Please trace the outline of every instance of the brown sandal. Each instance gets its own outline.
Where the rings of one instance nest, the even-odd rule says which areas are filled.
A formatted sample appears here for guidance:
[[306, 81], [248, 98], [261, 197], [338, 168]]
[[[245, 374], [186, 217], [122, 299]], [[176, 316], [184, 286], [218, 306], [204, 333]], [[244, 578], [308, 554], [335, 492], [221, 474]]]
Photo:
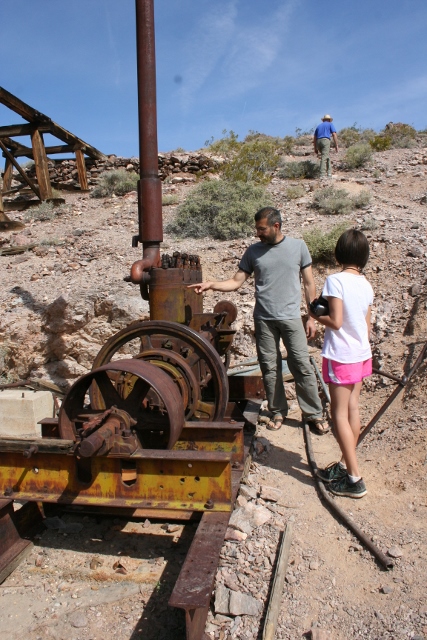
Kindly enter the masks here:
[[327, 434], [330, 430], [330, 426], [327, 421], [328, 420], [321, 418], [311, 420], [306, 421], [311, 431], [318, 435], [323, 435]]
[[274, 431], [278, 431], [282, 427], [284, 420], [284, 418], [280, 415], [276, 415], [273, 419], [273, 420], [268, 423], [266, 427], [268, 429]]

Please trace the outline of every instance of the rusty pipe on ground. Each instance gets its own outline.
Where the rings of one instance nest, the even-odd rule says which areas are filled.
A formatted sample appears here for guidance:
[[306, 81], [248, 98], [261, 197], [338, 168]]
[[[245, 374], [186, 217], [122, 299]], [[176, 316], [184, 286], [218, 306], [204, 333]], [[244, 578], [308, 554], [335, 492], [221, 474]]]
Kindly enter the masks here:
[[162, 201], [161, 182], [158, 176], [158, 152], [157, 129], [156, 92], [155, 46], [154, 13], [154, 0], [136, 0], [136, 32], [137, 54], [138, 99], [140, 178], [138, 185], [138, 209], [139, 233], [134, 244], [143, 243], [143, 258], [132, 265], [130, 279], [135, 284], [147, 284], [147, 272], [154, 267], [160, 267], [160, 244], [163, 240], [162, 217]]
[[308, 460], [311, 467], [313, 476], [322, 498], [326, 501], [329, 507], [338, 515], [345, 525], [360, 541], [378, 561], [384, 569], [388, 570], [394, 567], [392, 560], [380, 551], [366, 535], [349, 517], [343, 509], [331, 497], [325, 488], [324, 483], [316, 476], [317, 465], [314, 458], [309, 428], [308, 424], [304, 422], [304, 434]]

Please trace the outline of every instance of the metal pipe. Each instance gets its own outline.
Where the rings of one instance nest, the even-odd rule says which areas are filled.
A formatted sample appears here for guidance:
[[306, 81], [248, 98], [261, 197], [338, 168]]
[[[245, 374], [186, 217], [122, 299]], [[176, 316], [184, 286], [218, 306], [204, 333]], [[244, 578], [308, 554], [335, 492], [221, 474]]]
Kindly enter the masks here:
[[315, 481], [321, 495], [331, 509], [338, 515], [345, 525], [376, 558], [384, 569], [388, 570], [394, 567], [392, 560], [383, 554], [349, 517], [344, 510], [342, 510], [330, 496], [325, 488], [324, 484], [316, 474], [317, 466], [314, 458], [309, 427], [307, 423], [304, 423], [304, 434], [308, 460], [310, 464]]
[[371, 373], [376, 374], [385, 377], [392, 380], [401, 385], [404, 386], [406, 379], [405, 375], [401, 378], [399, 377], [379, 369], [373, 368]]
[[310, 361], [312, 364], [314, 368], [319, 381], [325, 394], [325, 397], [330, 405], [331, 401], [329, 390], [325, 382], [324, 381], [320, 371], [313, 356], [310, 356]]
[[[427, 352], [427, 341], [423, 347], [414, 364], [408, 373], [409, 374], [404, 375], [399, 379], [395, 378], [398, 385], [375, 415], [370, 421], [360, 434], [358, 439], [357, 446], [360, 444], [373, 427], [404, 388], [421, 364]], [[373, 369], [373, 372], [380, 375], [385, 375], [390, 378], [395, 379], [389, 374], [385, 374], [379, 370]]]
[[141, 284], [143, 280], [143, 273], [154, 267], [160, 266], [160, 244], [163, 240], [162, 217], [162, 203], [161, 182], [158, 176], [158, 159], [156, 91], [155, 42], [154, 17], [154, 0], [136, 0], [136, 25], [139, 133], [140, 177], [138, 184], [138, 208], [139, 230], [138, 241], [143, 244], [143, 258], [132, 265], [131, 272], [132, 283]]

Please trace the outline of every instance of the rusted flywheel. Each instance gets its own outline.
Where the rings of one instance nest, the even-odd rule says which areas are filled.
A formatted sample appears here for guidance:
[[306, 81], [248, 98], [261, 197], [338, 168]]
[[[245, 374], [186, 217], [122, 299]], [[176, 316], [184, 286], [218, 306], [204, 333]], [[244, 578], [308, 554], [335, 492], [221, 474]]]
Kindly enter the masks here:
[[[158, 367], [139, 359], [125, 359], [105, 364], [94, 369], [88, 374], [80, 378], [72, 387], [64, 399], [59, 415], [59, 430], [61, 438], [78, 441], [85, 424], [96, 424], [97, 417], [102, 420], [108, 409], [114, 408], [115, 418], [119, 417], [123, 427], [123, 432], [131, 430], [138, 437], [140, 445], [152, 448], [172, 448], [180, 436], [184, 423], [184, 413], [180, 392], [170, 376]], [[96, 404], [89, 400], [89, 388], [96, 386]], [[111, 420], [111, 415], [106, 418]]]
[[[179, 323], [163, 321], [147, 321], [134, 324], [120, 331], [107, 341], [95, 359], [93, 367], [96, 368], [120, 357], [130, 357], [148, 362], [164, 371], [174, 383], [181, 395], [186, 420], [193, 418], [210, 421], [221, 421], [224, 417], [228, 401], [228, 380], [226, 370], [219, 354], [209, 341], [196, 331]], [[106, 408], [98, 391], [94, 385], [91, 391], [92, 405], [98, 409]]]

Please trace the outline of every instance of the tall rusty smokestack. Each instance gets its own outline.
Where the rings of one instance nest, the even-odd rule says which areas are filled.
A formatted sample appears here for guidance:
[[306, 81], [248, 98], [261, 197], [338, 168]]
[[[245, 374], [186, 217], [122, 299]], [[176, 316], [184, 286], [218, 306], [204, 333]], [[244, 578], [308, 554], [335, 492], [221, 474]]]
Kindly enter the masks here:
[[143, 259], [133, 263], [131, 270], [131, 280], [136, 284], [148, 283], [149, 279], [148, 271], [153, 267], [160, 267], [160, 244], [163, 240], [162, 217], [162, 197], [161, 182], [158, 176], [158, 153], [157, 130], [156, 95], [155, 35], [154, 26], [154, 0], [136, 0], [136, 24], [139, 134], [140, 179], [138, 183], [138, 204], [139, 234], [137, 240], [143, 244]]

